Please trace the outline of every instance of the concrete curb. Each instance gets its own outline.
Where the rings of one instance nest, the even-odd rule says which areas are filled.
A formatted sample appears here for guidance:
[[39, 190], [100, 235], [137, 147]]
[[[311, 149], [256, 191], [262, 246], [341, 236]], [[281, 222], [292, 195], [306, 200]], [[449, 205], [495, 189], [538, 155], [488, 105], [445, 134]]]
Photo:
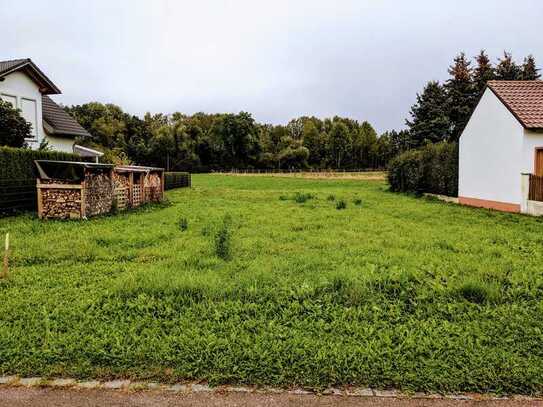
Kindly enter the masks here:
[[430, 399], [467, 400], [484, 401], [500, 400], [543, 401], [542, 395], [537, 397], [520, 395], [499, 396], [492, 394], [462, 393], [454, 394], [422, 393], [423, 392], [407, 393], [392, 389], [384, 390], [360, 387], [328, 388], [321, 392], [307, 390], [302, 388], [283, 389], [279, 388], [240, 386], [220, 386], [214, 387], [201, 383], [184, 383], [168, 384], [153, 382], [123, 380], [101, 381], [95, 380], [81, 381], [71, 378], [48, 379], [41, 377], [30, 377], [24, 378], [17, 376], [12, 375], [8, 376], [0, 376], [0, 387], [10, 386], [33, 387], [67, 388], [84, 390], [97, 389], [132, 392], [139, 391], [162, 391], [176, 393], [200, 393], [205, 392], [228, 393], [265, 393], [272, 394], [285, 393], [297, 395], [349, 396], [362, 397], [391, 398]]

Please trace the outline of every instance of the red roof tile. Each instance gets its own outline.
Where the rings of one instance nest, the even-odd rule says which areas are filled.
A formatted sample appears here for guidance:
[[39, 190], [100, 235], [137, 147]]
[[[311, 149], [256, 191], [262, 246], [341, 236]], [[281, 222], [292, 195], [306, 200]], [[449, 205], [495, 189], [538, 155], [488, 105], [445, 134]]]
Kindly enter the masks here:
[[539, 80], [531, 81], [488, 81], [487, 85], [525, 128], [530, 129], [543, 129], [543, 81]]

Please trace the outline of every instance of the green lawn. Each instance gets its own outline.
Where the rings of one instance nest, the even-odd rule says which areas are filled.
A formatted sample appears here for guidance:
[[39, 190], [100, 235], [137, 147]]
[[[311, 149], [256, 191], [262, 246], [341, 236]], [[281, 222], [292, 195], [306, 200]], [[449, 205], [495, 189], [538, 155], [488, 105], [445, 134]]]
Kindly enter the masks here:
[[[11, 232], [13, 250], [11, 278], [0, 283], [0, 373], [11, 374], [112, 378], [124, 377], [172, 381], [191, 379], [219, 382], [312, 387], [351, 384], [419, 390], [456, 391], [489, 391], [534, 394], [543, 391], [543, 222], [538, 219], [469, 208], [391, 193], [381, 181], [327, 180], [199, 175], [193, 177], [193, 188], [168, 192], [170, 206], [145, 208], [138, 211], [80, 222], [42, 222], [29, 215], [0, 220], [0, 233]], [[225, 261], [215, 255], [215, 242], [226, 214], [230, 214], [231, 258]], [[312, 194], [312, 198], [302, 202], [295, 194]], [[181, 231], [180, 219], [187, 218], [188, 230]], [[347, 202], [346, 210], [335, 209], [339, 200]]]

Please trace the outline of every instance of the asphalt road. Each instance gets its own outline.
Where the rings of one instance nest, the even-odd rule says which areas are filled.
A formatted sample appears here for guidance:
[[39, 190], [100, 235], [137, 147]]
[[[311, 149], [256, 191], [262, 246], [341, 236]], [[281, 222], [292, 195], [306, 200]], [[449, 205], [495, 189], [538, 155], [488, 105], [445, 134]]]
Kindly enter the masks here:
[[59, 389], [47, 388], [2, 387], [0, 391], [0, 407], [130, 407], [169, 407], [178, 406], [213, 407], [217, 406], [226, 407], [279, 407], [286, 406], [307, 407], [311, 406], [326, 407], [338, 406], [345, 407], [452, 407], [460, 406], [495, 407], [507, 406], [520, 407], [543, 406], [543, 401], [514, 401], [510, 400], [476, 401], [380, 398], [374, 397], [367, 398], [359, 397], [280, 394], [239, 393], [219, 394], [215, 392], [189, 393], [190, 394], [159, 392], [131, 392], [99, 390]]

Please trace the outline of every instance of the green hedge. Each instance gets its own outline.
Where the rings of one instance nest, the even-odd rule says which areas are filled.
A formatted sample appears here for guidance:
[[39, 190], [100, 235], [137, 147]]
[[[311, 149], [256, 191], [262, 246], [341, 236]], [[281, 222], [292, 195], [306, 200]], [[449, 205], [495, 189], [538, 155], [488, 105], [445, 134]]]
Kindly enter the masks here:
[[27, 179], [35, 179], [34, 160], [50, 160], [73, 161], [83, 161], [81, 157], [74, 154], [68, 153], [48, 151], [40, 151], [23, 148], [0, 147], [0, 180]]
[[458, 196], [458, 145], [455, 143], [438, 143], [428, 145], [420, 149], [407, 151], [396, 157], [390, 162], [388, 170], [388, 180], [392, 191], [397, 192], [410, 192], [419, 194], [426, 193], [432, 193], [450, 196]]
[[81, 157], [73, 154], [57, 152], [43, 151], [38, 151], [22, 148], [0, 147], [0, 216], [14, 213], [24, 210], [34, 210], [36, 207], [36, 172], [34, 166], [34, 160], [42, 159], [70, 161], [82, 161]]
[[176, 188], [187, 187], [191, 187], [191, 174], [187, 172], [165, 172], [164, 177], [165, 178], [164, 183], [164, 189], [167, 190]]

